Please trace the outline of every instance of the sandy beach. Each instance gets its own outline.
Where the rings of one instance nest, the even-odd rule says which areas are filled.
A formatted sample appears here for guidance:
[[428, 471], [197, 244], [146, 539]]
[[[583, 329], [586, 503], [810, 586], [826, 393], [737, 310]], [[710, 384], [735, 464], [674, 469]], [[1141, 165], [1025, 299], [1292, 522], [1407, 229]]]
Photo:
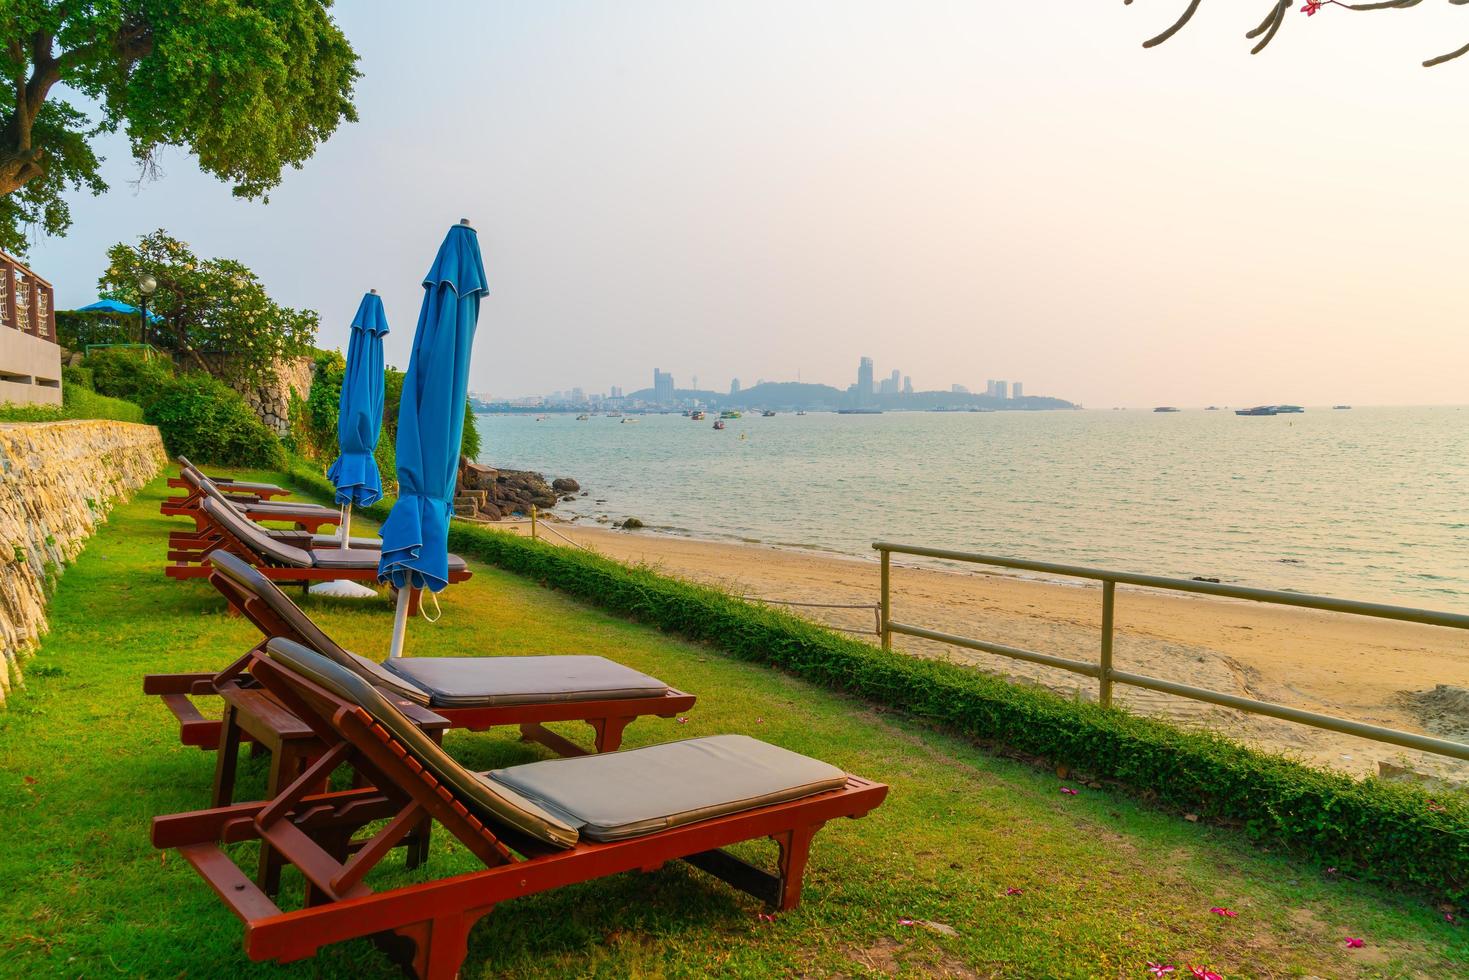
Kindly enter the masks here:
[[[1116, 668], [1380, 725], [1461, 740], [1469, 738], [1469, 634], [1454, 630], [1247, 602], [1118, 588], [1114, 661]], [[1100, 588], [899, 564], [895, 558], [892, 579], [894, 620], [1075, 659], [1095, 660], [1099, 642]], [[801, 602], [876, 604], [880, 585], [877, 561], [552, 521], [554, 531], [600, 553], [753, 598]], [[1114, 696], [1129, 709], [1187, 724], [1214, 727], [1256, 745], [1357, 774], [1378, 773], [1381, 763], [1469, 784], [1469, 764], [1121, 685]], [[1095, 682], [1077, 675], [900, 635], [894, 647], [916, 655], [943, 658], [1094, 699]], [[792, 611], [875, 638], [875, 617], [872, 609], [821, 609], [792, 607]], [[529, 525], [506, 521], [497, 526], [529, 534]]]

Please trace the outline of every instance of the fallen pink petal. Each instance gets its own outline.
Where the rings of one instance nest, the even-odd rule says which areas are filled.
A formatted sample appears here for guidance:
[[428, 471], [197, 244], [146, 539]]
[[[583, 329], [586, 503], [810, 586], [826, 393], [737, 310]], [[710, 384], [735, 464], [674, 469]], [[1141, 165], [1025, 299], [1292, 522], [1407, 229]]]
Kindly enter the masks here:
[[1193, 976], [1199, 980], [1225, 980], [1222, 976], [1211, 969], [1206, 967], [1190, 965], [1188, 968]]
[[1068, 787], [1061, 787], [1060, 792], [1064, 794], [1073, 796], [1078, 795], [1078, 791], [1076, 789]]
[[1147, 964], [1148, 971], [1156, 977], [1164, 977], [1176, 972], [1176, 967], [1167, 964], [1151, 962]]
[[1006, 888], [1005, 894], [1008, 896], [1017, 896], [1023, 893], [1022, 889], [1014, 887]]
[[909, 918], [899, 918], [896, 923], [901, 926], [906, 926], [910, 927], [916, 925], [917, 920]]
[[1226, 907], [1213, 907], [1209, 910], [1213, 913], [1222, 917], [1232, 918], [1237, 917], [1238, 913]]
[[757, 913], [757, 921], [762, 922], [767, 922], [772, 923], [776, 920], [776, 916], [772, 914], [760, 912], [761, 913]]
[[1350, 937], [1346, 937], [1344, 941], [1347, 948], [1362, 948], [1364, 945], [1364, 940], [1360, 938]]
[[688, 722], [688, 717], [678, 717], [676, 720], [678, 724], [682, 725]]

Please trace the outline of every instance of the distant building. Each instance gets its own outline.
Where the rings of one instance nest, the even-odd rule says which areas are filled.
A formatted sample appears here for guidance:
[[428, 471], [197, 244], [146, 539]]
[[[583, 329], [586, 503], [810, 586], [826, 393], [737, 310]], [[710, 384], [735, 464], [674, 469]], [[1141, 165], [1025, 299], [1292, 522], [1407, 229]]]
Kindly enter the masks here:
[[672, 404], [675, 400], [675, 390], [673, 376], [668, 372], [664, 372], [656, 368], [654, 369], [653, 400], [655, 404]]
[[898, 369], [894, 369], [891, 373], [890, 378], [893, 390], [895, 393], [901, 390], [902, 378], [900, 371]]
[[731, 397], [738, 395], [741, 389], [739, 378], [732, 378], [729, 392]]
[[874, 379], [873, 362], [870, 357], [862, 357], [860, 361], [856, 386], [856, 394], [859, 404], [870, 398], [874, 392]]
[[951, 393], [958, 394], [966, 394], [970, 393], [966, 385], [959, 384], [951, 384]]
[[697, 374], [692, 377], [691, 388], [697, 391], [699, 387]]
[[994, 397], [1004, 400], [1008, 398], [1008, 382], [1003, 380], [997, 380], [995, 383]]
[[0, 403], [59, 405], [62, 401], [60, 348], [57, 341], [53, 286], [14, 258], [0, 251], [0, 328], [0, 364]]
[[1015, 399], [1019, 399], [1023, 397], [1023, 384], [1019, 381], [1012, 382], [1012, 397]]
[[903, 380], [902, 393], [906, 395], [910, 395], [913, 394], [913, 385], [911, 376], [905, 376]]
[[623, 390], [620, 386], [610, 386], [608, 398], [620, 398], [624, 397]]
[[895, 377], [889, 377], [881, 380], [878, 385], [878, 393], [883, 395], [896, 394], [899, 392], [899, 380]]
[[583, 388], [579, 387], [575, 387], [570, 391], [571, 400], [576, 403], [584, 403], [586, 400], [586, 396]]

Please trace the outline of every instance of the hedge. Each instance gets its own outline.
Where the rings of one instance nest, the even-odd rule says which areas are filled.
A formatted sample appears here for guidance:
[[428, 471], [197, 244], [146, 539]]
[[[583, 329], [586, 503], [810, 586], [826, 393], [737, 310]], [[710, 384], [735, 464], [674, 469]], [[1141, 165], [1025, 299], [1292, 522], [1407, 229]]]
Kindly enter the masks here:
[[[1014, 684], [972, 668], [908, 656], [853, 639], [780, 611], [749, 603], [721, 592], [579, 550], [539, 542], [469, 524], [454, 523], [450, 532], [450, 550], [525, 576], [607, 610], [900, 712], [966, 737], [1070, 766], [1122, 784], [1171, 808], [1242, 828], [1251, 838], [1366, 879], [1415, 888], [1460, 904], [1469, 901], [1469, 796], [1451, 792], [1435, 799], [1419, 786], [1352, 777], [1249, 748], [1216, 733], [1186, 730], [1164, 722]], [[332, 487], [320, 474], [297, 464], [289, 475], [297, 484], [325, 498]], [[386, 501], [366, 510], [379, 519], [387, 515]]]
[[63, 379], [63, 404], [59, 406], [31, 404], [0, 404], [0, 422], [40, 422], [79, 419], [104, 419], [139, 423], [143, 422], [143, 411], [137, 404], [98, 394], [78, 384], [70, 384]]

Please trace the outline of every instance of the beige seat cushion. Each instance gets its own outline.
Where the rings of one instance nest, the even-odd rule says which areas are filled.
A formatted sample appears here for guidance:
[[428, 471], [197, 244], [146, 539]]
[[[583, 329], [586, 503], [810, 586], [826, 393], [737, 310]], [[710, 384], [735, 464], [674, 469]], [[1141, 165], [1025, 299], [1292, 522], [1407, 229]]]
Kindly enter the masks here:
[[842, 788], [847, 774], [831, 765], [746, 736], [720, 735], [662, 744], [620, 752], [552, 760], [492, 771], [483, 775], [487, 783], [516, 792], [577, 829], [585, 839], [603, 841], [627, 839], [685, 824]]
[[362, 677], [295, 642], [277, 637], [266, 645], [270, 658], [343, 699], [361, 707], [413, 755], [423, 767], [452, 792], [469, 811], [492, 827], [508, 825], [545, 843], [571, 848], [578, 840], [577, 829], [507, 787], [495, 785], [463, 768]]
[[430, 693], [430, 707], [463, 707], [661, 697], [668, 691], [667, 685], [653, 677], [599, 656], [564, 655], [556, 656], [440, 657], [395, 658], [384, 662], [383, 669]]

